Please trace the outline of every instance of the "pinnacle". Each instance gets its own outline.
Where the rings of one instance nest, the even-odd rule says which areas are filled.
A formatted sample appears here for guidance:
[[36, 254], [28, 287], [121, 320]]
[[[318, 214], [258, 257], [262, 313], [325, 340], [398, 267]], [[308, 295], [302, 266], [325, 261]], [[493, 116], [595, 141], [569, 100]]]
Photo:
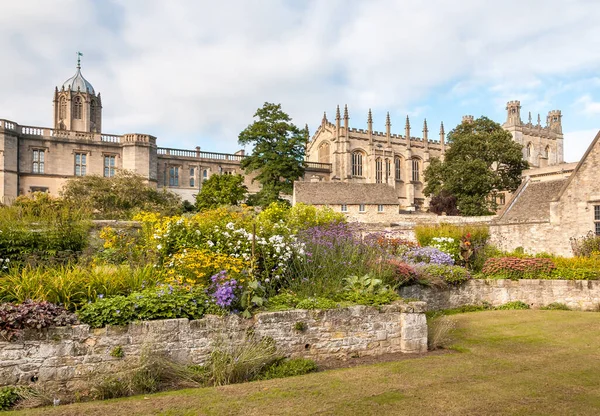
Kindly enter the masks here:
[[368, 119], [367, 121], [368, 123], [372, 123], [372, 114], [371, 109], [369, 109], [368, 114]]
[[390, 120], [390, 116], [389, 112], [387, 112], [386, 119], [386, 126], [390, 126], [391, 124]]
[[344, 106], [344, 119], [348, 119], [349, 118], [348, 113], [348, 108], [346, 103]]
[[340, 109], [339, 105], [337, 105], [336, 112], [336, 120], [339, 120], [341, 118], [340, 113]]

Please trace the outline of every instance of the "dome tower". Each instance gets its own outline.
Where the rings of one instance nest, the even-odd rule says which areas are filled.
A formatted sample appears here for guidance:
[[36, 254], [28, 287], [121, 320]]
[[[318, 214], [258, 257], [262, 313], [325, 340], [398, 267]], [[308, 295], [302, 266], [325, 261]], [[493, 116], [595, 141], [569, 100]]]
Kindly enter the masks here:
[[54, 108], [54, 128], [57, 130], [65, 130], [101, 133], [102, 108], [100, 93], [96, 94], [92, 85], [85, 79], [81, 73], [81, 68], [80, 59], [82, 54], [78, 51], [76, 72], [73, 76], [64, 82], [60, 90], [56, 86], [53, 100]]

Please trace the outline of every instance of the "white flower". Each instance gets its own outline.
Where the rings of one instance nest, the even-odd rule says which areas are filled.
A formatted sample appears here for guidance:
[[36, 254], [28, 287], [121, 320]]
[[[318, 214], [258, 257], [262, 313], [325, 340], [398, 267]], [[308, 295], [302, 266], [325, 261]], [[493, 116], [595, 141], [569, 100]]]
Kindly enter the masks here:
[[213, 247], [214, 245], [213, 241], [209, 240], [208, 239], [207, 244], [209, 247]]
[[157, 245], [157, 250], [161, 250], [162, 249], [162, 245], [160, 244]]
[[233, 230], [235, 228], [233, 222], [230, 222], [226, 224], [226, 228], [230, 230]]

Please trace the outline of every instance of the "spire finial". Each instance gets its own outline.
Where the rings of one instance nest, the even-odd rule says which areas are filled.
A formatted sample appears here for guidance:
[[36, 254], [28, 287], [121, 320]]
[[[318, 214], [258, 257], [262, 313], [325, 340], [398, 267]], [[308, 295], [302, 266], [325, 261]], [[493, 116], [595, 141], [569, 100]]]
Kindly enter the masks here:
[[537, 119], [537, 125], [540, 126], [541, 124], [541, 118], [539, 113], [538, 112]]
[[370, 123], [372, 123], [372, 113], [370, 108], [369, 107], [368, 114], [368, 118], [367, 122]]
[[528, 123], [531, 124], [532, 122], [532, 118], [531, 113], [529, 110], [528, 117]]
[[77, 52], [77, 69], [81, 69], [80, 59], [83, 55], [84, 54], [78, 51]]
[[407, 114], [406, 119], [406, 123], [405, 127], [408, 128], [410, 128], [410, 124], [409, 117]]
[[339, 105], [337, 105], [336, 112], [336, 120], [340, 120], [341, 116], [340, 115], [340, 109]]
[[443, 135], [441, 136], [445, 135], [444, 126], [443, 122], [442, 120], [440, 127], [440, 135]]
[[327, 118], [326, 111], [324, 111], [322, 122], [324, 125], [327, 121]]
[[424, 119], [423, 130], [424, 133], [427, 133], [428, 132], [428, 128], [426, 119]]
[[349, 118], [348, 111], [348, 107], [346, 103], [344, 106], [344, 119], [348, 119]]
[[387, 112], [386, 119], [386, 126], [390, 126], [391, 125], [390, 116], [389, 112]]

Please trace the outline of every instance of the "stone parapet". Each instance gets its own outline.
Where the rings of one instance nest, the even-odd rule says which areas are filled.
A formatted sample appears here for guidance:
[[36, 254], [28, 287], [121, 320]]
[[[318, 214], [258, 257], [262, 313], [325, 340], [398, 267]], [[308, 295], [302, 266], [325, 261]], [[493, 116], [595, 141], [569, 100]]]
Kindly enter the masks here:
[[[380, 307], [357, 306], [328, 310], [292, 310], [257, 314], [253, 319], [244, 319], [238, 316], [208, 316], [200, 320], [176, 319], [132, 323], [125, 327], [108, 327], [91, 330], [88, 324], [26, 332], [17, 340], [0, 342], [0, 385], [29, 384], [33, 381], [56, 391], [74, 391], [83, 387], [91, 375], [112, 374], [120, 368], [123, 360], [135, 360], [148, 348], [168, 354], [173, 359], [183, 363], [204, 364], [217, 342], [224, 347], [237, 345], [245, 340], [249, 333], [273, 339], [280, 353], [289, 357], [304, 357], [316, 360], [341, 359], [357, 356], [375, 356], [390, 353], [422, 353], [427, 351], [427, 328], [425, 316], [426, 305], [422, 302], [396, 303]], [[111, 353], [118, 346], [123, 353], [123, 358], [112, 357]]]
[[461, 306], [486, 302], [495, 307], [511, 301], [523, 301], [535, 309], [553, 303], [562, 303], [575, 310], [594, 311], [600, 309], [600, 281], [566, 280], [532, 280], [474, 279], [458, 286], [450, 286], [446, 288], [435, 288], [415, 285], [401, 288], [399, 292], [401, 297], [417, 299], [426, 302], [430, 310], [435, 310], [456, 308]]

